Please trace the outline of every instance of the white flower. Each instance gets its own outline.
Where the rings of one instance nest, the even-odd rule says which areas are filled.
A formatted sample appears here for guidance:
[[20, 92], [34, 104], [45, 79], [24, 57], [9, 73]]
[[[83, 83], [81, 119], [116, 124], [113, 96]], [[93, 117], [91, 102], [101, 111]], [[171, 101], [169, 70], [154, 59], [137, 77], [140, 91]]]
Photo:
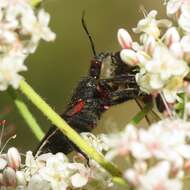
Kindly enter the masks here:
[[146, 18], [143, 19], [138, 22], [137, 27], [132, 30], [136, 33], [140, 33], [143, 32], [153, 36], [156, 38], [160, 36], [160, 31], [157, 25], [157, 21], [155, 20], [157, 13], [158, 12], [154, 10], [150, 12], [146, 17]]
[[188, 72], [189, 70], [187, 65], [186, 62], [183, 61], [175, 58], [175, 55], [172, 55], [170, 51], [167, 49], [161, 46], [157, 46], [155, 49], [152, 60], [148, 61], [145, 66], [146, 70], [151, 73], [156, 74], [157, 74], [161, 77], [159, 78], [164, 81], [169, 79], [170, 77], [175, 76], [180, 76], [184, 77]]
[[[52, 154], [51, 153], [43, 154], [36, 158], [33, 157], [32, 152], [27, 152], [26, 161], [24, 172], [24, 180], [22, 175], [18, 176], [23, 183], [24, 184], [20, 186], [25, 186], [25, 179], [27, 183], [25, 190], [29, 190], [36, 189], [44, 189], [47, 185], [47, 189], [56, 190], [63, 190], [81, 188], [91, 183], [99, 183], [105, 187], [110, 185], [111, 176], [100, 166], [96, 162], [92, 160], [89, 161], [91, 167], [87, 167], [85, 163], [69, 162], [68, 158], [62, 153]], [[102, 139], [99, 136], [98, 139]]]
[[83, 176], [78, 173], [77, 173], [72, 176], [71, 177], [71, 182], [74, 187], [79, 188], [85, 186], [87, 184], [88, 180], [85, 176]]
[[53, 155], [48, 159], [47, 158], [46, 166], [40, 169], [38, 172], [40, 176], [44, 180], [49, 182], [53, 190], [66, 189], [68, 185], [66, 180], [68, 180], [67, 178], [68, 174], [67, 167], [67, 163], [65, 159], [65, 156], [61, 153], [57, 153], [59, 154]]
[[68, 165], [68, 169], [69, 169], [71, 173], [74, 173], [71, 176], [71, 180], [72, 186], [77, 188], [85, 186], [88, 182], [90, 177], [91, 177], [91, 173], [90, 169], [86, 168], [83, 164], [77, 163], [72, 163]]
[[23, 62], [25, 58], [25, 57], [18, 55], [8, 55], [8, 56], [0, 58], [0, 90], [2, 91], [7, 89], [9, 84], [10, 85], [15, 89], [19, 87], [19, 83], [22, 78], [18, 73], [19, 72], [28, 70], [27, 69]]
[[23, 171], [16, 171], [17, 187], [18, 186], [26, 186], [26, 181], [25, 176]]
[[18, 18], [19, 16], [22, 21], [23, 16], [24, 17], [28, 17], [29, 16], [27, 15], [32, 16], [32, 12], [34, 17], [34, 12], [31, 6], [28, 1], [13, 1], [15, 0], [11, 1], [9, 0], [6, 2], [8, 2], [6, 6], [3, 8], [7, 11], [6, 12], [4, 16], [5, 16], [5, 21], [10, 25], [15, 27], [11, 29], [17, 29], [15, 28], [19, 27], [19, 20]]
[[36, 174], [37, 175], [33, 175], [30, 180], [27, 188], [25, 189], [28, 190], [35, 190], [33, 189], [40, 190], [51, 190], [51, 188], [48, 182], [48, 181], [43, 180], [40, 176]]
[[33, 25], [33, 27], [31, 31], [32, 33], [33, 34], [32, 39], [34, 42], [40, 40], [38, 39], [42, 39], [46, 41], [54, 41], [56, 36], [55, 37], [55, 33], [54, 33], [50, 30], [48, 26], [50, 18], [49, 14], [47, 13], [42, 9], [41, 9], [38, 14], [37, 20], [38, 19], [37, 23]]
[[162, 162], [160, 163], [148, 170], [147, 174], [143, 176], [140, 177], [140, 185], [139, 189], [144, 190], [155, 190], [159, 189], [166, 190], [182, 190], [182, 182], [178, 179], [169, 179], [170, 165], [168, 162]]
[[108, 136], [110, 149], [106, 154], [106, 158], [109, 160], [111, 160], [115, 157], [119, 155], [129, 155], [131, 148], [131, 147], [133, 143], [138, 141], [138, 130], [132, 125], [128, 125], [124, 131], [121, 132], [123, 133], [114, 134], [110, 134], [112, 135]]
[[178, 190], [182, 190], [182, 181], [179, 179], [174, 178], [173, 180], [172, 178], [170, 179], [169, 177], [171, 170], [169, 162], [163, 161], [148, 169], [148, 171], [146, 167], [143, 170], [138, 167], [131, 168], [126, 170], [125, 175], [126, 179], [128, 179], [130, 183], [131, 183], [135, 186], [137, 190], [159, 190], [157, 189], [168, 190], [173, 189]]
[[167, 3], [167, 15], [169, 15], [169, 16], [174, 14], [179, 11], [182, 5], [186, 0], [169, 0]]
[[5, 44], [6, 45], [11, 45], [12, 43], [16, 43], [17, 39], [17, 38], [16, 34], [11, 31], [7, 28], [6, 29], [6, 25], [5, 25], [1, 27], [0, 28], [0, 42]]
[[31, 178], [29, 177], [33, 175], [39, 170], [39, 166], [33, 155], [31, 151], [28, 151], [26, 154], [25, 164], [26, 168], [25, 174], [26, 180], [28, 180]]
[[[188, 63], [190, 63], [190, 49], [189, 45], [190, 40], [188, 35], [190, 31], [190, 0], [169, 0], [166, 2], [168, 10], [170, 14], [174, 14], [179, 13], [175, 16], [178, 16], [177, 20], [181, 28], [172, 26], [172, 23], [168, 20], [156, 20], [157, 11], [153, 10], [143, 19], [138, 22], [137, 27], [132, 30], [136, 33], [140, 33], [139, 39], [140, 43], [136, 42], [133, 42], [131, 38], [127, 32], [122, 30], [119, 32], [119, 36], [118, 40], [123, 49], [121, 50], [120, 55], [122, 61], [131, 66], [135, 66], [139, 67], [139, 71], [136, 74], [136, 80], [141, 90], [146, 93], [151, 95], [159, 93], [163, 93], [165, 98], [168, 103], [173, 103], [178, 99], [178, 94], [184, 90], [183, 82], [185, 78], [189, 72], [189, 68]], [[161, 29], [161, 27], [169, 28], [166, 31]], [[125, 45], [124, 40], [126, 43]]]
[[48, 182], [53, 190], [61, 190], [65, 189], [72, 184], [73, 187], [77, 188], [82, 187], [87, 184], [90, 173], [90, 170], [86, 168], [83, 164], [79, 163], [69, 163], [67, 158], [61, 153], [57, 153], [56, 155], [52, 155], [46, 160], [46, 164], [44, 168], [43, 166], [38, 172], [40, 177], [44, 180]]
[[190, 17], [190, 3], [186, 4], [184, 4], [181, 8], [181, 14], [178, 20], [179, 25], [185, 32], [189, 34], [190, 32], [190, 25], [189, 21]]
[[185, 31], [183, 32], [190, 33], [190, 26], [189, 22], [190, 16], [190, 2], [187, 0], [169, 0], [167, 4], [167, 13], [169, 16], [176, 15], [176, 16], [179, 26]]
[[171, 25], [170, 21], [166, 20], [156, 20], [157, 11], [153, 10], [146, 16], [147, 17], [143, 19], [138, 22], [137, 27], [132, 30], [136, 33], [142, 33], [142, 32], [146, 34], [155, 37], [153, 38], [158, 38], [160, 35], [160, 31], [159, 27], [162, 26], [167, 27], [171, 26]]
[[42, 9], [35, 9], [31, 4], [30, 0], [1, 0], [0, 3], [0, 55], [1, 53], [0, 60], [0, 90], [2, 91], [7, 89], [9, 85], [13, 86], [15, 89], [19, 87], [19, 83], [22, 78], [18, 73], [26, 70], [26, 66], [24, 66], [24, 61], [30, 53], [34, 53], [37, 47], [40, 40], [42, 39], [46, 41], [53, 41], [55, 38], [55, 34], [50, 30], [48, 26], [50, 18], [49, 14]]
[[[148, 156], [147, 158], [154, 156], [159, 159], [164, 159], [169, 160], [173, 157], [173, 159], [175, 155], [175, 159], [170, 160], [174, 162], [178, 160], [176, 159], [181, 159], [180, 157], [186, 158], [190, 158], [190, 146], [186, 144], [186, 136], [185, 132], [183, 128], [183, 124], [180, 120], [176, 121], [169, 120], [165, 120], [154, 124], [148, 129], [148, 131], [143, 130], [143, 129], [139, 131], [139, 143], [143, 148], [143, 150], [140, 149], [141, 155], [139, 153], [137, 158], [139, 158], [146, 155]], [[181, 130], [180, 128], [176, 129], [171, 127], [175, 125], [181, 125]], [[132, 153], [133, 151], [137, 152], [138, 148], [135, 149], [135, 147], [131, 149]], [[168, 139], [170, 139], [169, 143]]]
[[171, 163], [172, 169], [178, 171], [183, 168], [184, 160], [190, 159], [190, 145], [188, 144], [187, 137], [189, 137], [190, 123], [182, 120], [173, 120], [168, 119], [161, 121], [151, 125], [149, 129], [142, 129], [142, 128], [138, 130], [134, 127], [130, 125], [126, 127], [126, 130], [118, 134], [107, 136], [110, 140], [110, 149], [107, 154], [110, 159], [112, 154], [112, 160], [116, 156], [120, 155], [121, 156], [131, 156], [137, 160], [152, 160], [156, 159], [157, 160], [166, 160]]
[[[173, 102], [175, 101], [177, 96], [176, 95], [179, 89], [182, 87], [183, 83], [183, 78], [188, 74], [189, 70], [189, 68], [187, 64], [184, 60], [180, 58], [180, 53], [182, 52], [175, 52], [170, 50], [163, 46], [157, 45], [154, 49], [154, 51], [152, 56], [149, 60], [144, 59], [144, 63], [141, 63], [141, 69], [139, 73], [137, 73], [136, 78], [137, 82], [142, 90], [148, 93], [151, 93], [159, 91], [163, 91], [167, 101], [169, 102]], [[175, 97], [176, 98], [171, 98], [171, 97]]]
[[84, 132], [80, 134], [83, 138], [89, 142], [97, 151], [101, 152], [105, 151], [109, 149], [109, 141], [105, 135], [104, 134], [100, 135], [97, 137], [91, 133], [85, 132]]

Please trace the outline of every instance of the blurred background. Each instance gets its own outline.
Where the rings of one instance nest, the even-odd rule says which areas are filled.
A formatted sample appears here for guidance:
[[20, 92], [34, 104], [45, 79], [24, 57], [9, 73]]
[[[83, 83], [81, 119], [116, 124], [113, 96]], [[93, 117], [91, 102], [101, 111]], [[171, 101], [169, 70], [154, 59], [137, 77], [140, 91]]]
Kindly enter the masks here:
[[[44, 6], [51, 16], [51, 28], [57, 35], [56, 41], [52, 43], [47, 43], [41, 42], [39, 47], [36, 53], [27, 59], [28, 71], [24, 73], [25, 78], [42, 97], [59, 113], [63, 112], [65, 106], [69, 100], [73, 90], [82, 76], [85, 76], [88, 70], [92, 54], [88, 39], [82, 28], [81, 23], [82, 11], [86, 10], [86, 16], [85, 18], [90, 32], [94, 40], [97, 52], [114, 52], [120, 49], [116, 38], [118, 28], [125, 28], [129, 30], [133, 27], [135, 27], [139, 19], [143, 17], [143, 14], [139, 7], [144, 6], [148, 13], [150, 10], [155, 9], [159, 11], [159, 17], [164, 18], [164, 8], [162, 4], [162, 0], [137, 0], [133, 1], [129, 0], [82, 0], [78, 1], [74, 0], [44, 0]], [[9, 145], [13, 144], [17, 146], [21, 152], [28, 150], [33, 150], [37, 146], [38, 142], [26, 126], [25, 122], [21, 118], [8, 94], [5, 92], [0, 93], [0, 111], [3, 112], [10, 109], [10, 114], [6, 117], [7, 125], [13, 124], [16, 128], [17, 138], [11, 141]], [[98, 125], [98, 131], [104, 131], [109, 132], [125, 126], [137, 111], [136, 105], [132, 102], [131, 102], [116, 106], [104, 114]], [[46, 120], [42, 114], [26, 99], [31, 111], [33, 112], [44, 131], [47, 131], [50, 125], [50, 122]]]

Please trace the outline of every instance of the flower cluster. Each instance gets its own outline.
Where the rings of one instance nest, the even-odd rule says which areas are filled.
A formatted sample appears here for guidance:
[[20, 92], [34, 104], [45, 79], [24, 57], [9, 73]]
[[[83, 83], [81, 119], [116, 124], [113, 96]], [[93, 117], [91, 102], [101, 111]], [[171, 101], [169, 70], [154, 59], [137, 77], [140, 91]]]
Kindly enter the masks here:
[[0, 173], [0, 188], [3, 189], [12, 188], [12, 189], [35, 190], [33, 189], [40, 190], [67, 190], [68, 188], [77, 189], [86, 186], [89, 190], [91, 187], [95, 188], [90, 184], [92, 183], [97, 185], [100, 184], [104, 186], [112, 185], [110, 182], [110, 175], [104, 170], [95, 162], [91, 160], [87, 166], [84, 158], [80, 156], [75, 156], [75, 162], [69, 162], [68, 158], [62, 153], [53, 154], [51, 153], [43, 154], [35, 158], [30, 150], [26, 154], [25, 164], [21, 164], [21, 158], [20, 154], [16, 148], [13, 147], [8, 150], [7, 154], [2, 154], [0, 158], [0, 169], [3, 173]]
[[62, 153], [58, 153], [54, 155], [50, 153], [44, 154], [40, 156], [35, 159], [32, 154], [31, 152], [28, 152], [26, 156], [26, 169], [25, 173], [27, 181], [29, 181], [28, 188], [29, 189], [48, 189], [59, 190], [64, 189], [66, 190], [69, 186], [73, 188], [78, 188], [82, 187], [86, 185], [91, 175], [91, 173], [90, 169], [84, 166], [84, 164], [80, 163], [70, 163], [67, 157]]
[[34, 52], [37, 47], [40, 40], [42, 39], [46, 41], [52, 41], [55, 39], [55, 35], [48, 27], [48, 25], [50, 18], [49, 14], [42, 9], [36, 9], [31, 5], [30, 0], [1, 0], [0, 3], [0, 90], [6, 90], [9, 85], [15, 88], [18, 88], [20, 79], [23, 77], [19, 75], [19, 72], [27, 70], [27, 68], [24, 64], [25, 59], [29, 54]]
[[167, 14], [169, 17], [173, 17], [176, 20], [183, 31], [184, 33], [189, 34], [190, 34], [190, 25], [189, 21], [190, 15], [190, 2], [186, 0], [168, 0], [168, 2], [166, 2], [167, 10]]
[[108, 159], [112, 159], [119, 156], [126, 160], [127, 160], [126, 168], [124, 174], [125, 178], [129, 181], [131, 185], [140, 190], [154, 189], [158, 189], [171, 190], [169, 189], [181, 190], [183, 185], [183, 180], [189, 172], [190, 156], [190, 146], [189, 142], [190, 134], [190, 122], [185, 122], [184, 120], [178, 119], [174, 120], [170, 119], [167, 119], [153, 124], [147, 129], [142, 128], [138, 129], [132, 125], [128, 125], [125, 130], [117, 134], [113, 134], [106, 136], [109, 141], [110, 149], [106, 155]]
[[[137, 27], [133, 29], [134, 33], [140, 35], [139, 42], [134, 42], [129, 33], [124, 29], [119, 29], [118, 34], [118, 40], [122, 48], [120, 54], [122, 61], [137, 69], [136, 80], [140, 87], [140, 89], [146, 93], [151, 94], [153, 99], [159, 94], [163, 102], [168, 113], [168, 117], [154, 123], [147, 127], [138, 128], [129, 123], [123, 131], [107, 135], [101, 133], [98, 137], [90, 133], [82, 133], [81, 136], [109, 161], [115, 162], [116, 164], [122, 160], [123, 178], [127, 181], [129, 189], [142, 190], [179, 190], [186, 189], [185, 181], [189, 178], [190, 170], [190, 85], [189, 79], [190, 51], [190, 0], [165, 0], [168, 17], [173, 19], [176, 25], [167, 19], [160, 20], [156, 19], [157, 13], [154, 9], [146, 17], [138, 22]], [[88, 159], [88, 164], [84, 157], [79, 154], [74, 155], [72, 163], [63, 153], [54, 154], [48, 153], [34, 157], [31, 151], [27, 152], [24, 164], [21, 164], [21, 156], [16, 148], [10, 148], [6, 154], [0, 153], [0, 188], [5, 189], [9, 188], [27, 190], [57, 190], [80, 189], [95, 189], [108, 188], [113, 186], [113, 182], [110, 175], [99, 165], [93, 160]], [[0, 0], [0, 90], [4, 90], [10, 85], [17, 89], [21, 77], [18, 73], [27, 69], [23, 62], [27, 56], [35, 51], [40, 39], [51, 41], [55, 39], [55, 34], [48, 29], [49, 15], [42, 9], [34, 9], [30, 4], [28, 0]], [[121, 183], [125, 183], [119, 178], [114, 178]]]
[[[172, 0], [167, 3], [168, 10], [177, 6], [175, 3], [181, 2], [185, 8], [181, 8], [180, 15], [181, 15], [178, 20], [180, 24], [177, 26], [172, 25], [172, 22], [168, 20], [157, 20], [156, 18], [157, 12], [154, 10], [149, 13], [146, 17], [138, 22], [137, 27], [132, 30], [136, 33], [140, 35], [140, 43], [134, 42], [129, 34], [126, 30], [122, 29], [118, 30], [118, 40], [123, 49], [120, 54], [123, 61], [130, 65], [139, 67], [139, 71], [136, 76], [136, 80], [140, 87], [142, 91], [151, 94], [163, 93], [168, 103], [172, 103], [176, 101], [178, 93], [184, 90], [184, 85], [183, 81], [189, 72], [190, 54], [190, 36], [186, 27], [189, 22], [185, 23], [185, 21], [180, 21], [182, 16], [189, 18], [187, 14], [184, 9], [188, 9], [186, 3], [182, 3], [182, 0]], [[171, 5], [173, 2], [176, 5]], [[186, 10], [189, 14], [190, 12]], [[176, 11], [178, 10], [176, 7]]]

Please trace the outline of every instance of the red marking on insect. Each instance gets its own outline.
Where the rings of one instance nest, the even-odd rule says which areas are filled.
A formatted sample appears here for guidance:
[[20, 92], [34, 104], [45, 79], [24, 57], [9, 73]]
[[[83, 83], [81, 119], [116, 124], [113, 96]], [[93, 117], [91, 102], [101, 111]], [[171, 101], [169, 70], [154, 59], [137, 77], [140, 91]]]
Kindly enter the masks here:
[[77, 113], [78, 113], [84, 108], [85, 102], [81, 99], [79, 100], [78, 101], [74, 106], [73, 109], [70, 110], [67, 114], [68, 116], [72, 116]]

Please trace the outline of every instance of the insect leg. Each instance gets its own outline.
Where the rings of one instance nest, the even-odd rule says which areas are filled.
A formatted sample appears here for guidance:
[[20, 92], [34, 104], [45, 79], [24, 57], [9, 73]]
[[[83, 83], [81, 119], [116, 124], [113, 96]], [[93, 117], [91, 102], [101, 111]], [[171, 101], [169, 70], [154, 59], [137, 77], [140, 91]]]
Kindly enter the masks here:
[[110, 106], [119, 104], [127, 101], [130, 100], [134, 99], [142, 95], [141, 94], [141, 93], [139, 89], [137, 88], [126, 88], [128, 89], [124, 89], [120, 90], [110, 93], [110, 97], [109, 102]]

